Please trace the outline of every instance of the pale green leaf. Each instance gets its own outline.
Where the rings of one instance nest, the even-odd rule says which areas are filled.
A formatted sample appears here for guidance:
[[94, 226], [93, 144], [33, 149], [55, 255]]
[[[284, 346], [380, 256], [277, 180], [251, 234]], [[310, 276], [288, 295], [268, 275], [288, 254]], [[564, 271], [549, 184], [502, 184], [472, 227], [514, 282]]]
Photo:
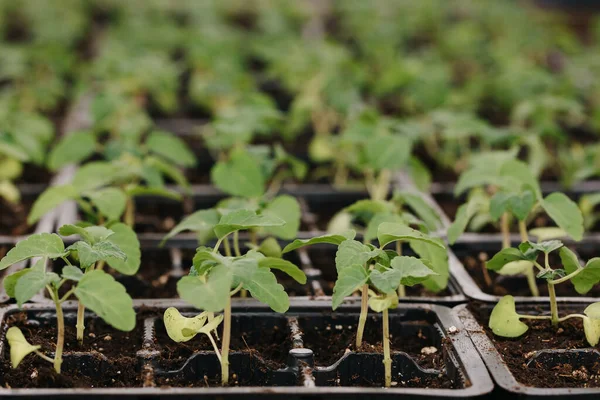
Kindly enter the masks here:
[[174, 341], [178, 343], [182, 342], [186, 342], [194, 338], [200, 331], [205, 324], [207, 319], [207, 312], [204, 312], [196, 316], [190, 318], [182, 316], [178, 310], [173, 307], [169, 307], [164, 313], [163, 320], [168, 336]]
[[266, 233], [282, 239], [294, 239], [297, 235], [300, 225], [300, 221], [301, 213], [300, 206], [296, 198], [289, 195], [280, 195], [268, 203], [262, 213], [264, 215], [273, 216], [285, 221], [285, 225], [276, 227], [267, 227], [263, 229]]
[[282, 285], [278, 283], [274, 274], [268, 268], [259, 268], [253, 273], [251, 281], [244, 283], [243, 287], [249, 291], [252, 297], [261, 302], [270, 306], [271, 309], [277, 312], [282, 313], [286, 312], [289, 308], [289, 298]]
[[48, 157], [48, 166], [50, 170], [55, 171], [69, 164], [78, 164], [92, 155], [96, 150], [96, 137], [92, 132], [86, 131], [80, 132], [73, 132], [61, 138], [51, 151]]
[[583, 218], [582, 214], [576, 203], [571, 200], [564, 193], [552, 193], [541, 201], [541, 205], [552, 220], [571, 237], [578, 241], [582, 239], [584, 231]]
[[365, 268], [365, 267], [359, 264], [355, 264], [339, 271], [337, 279], [333, 290], [332, 305], [333, 310], [337, 309], [347, 296], [349, 296], [363, 285], [367, 283], [369, 277]]
[[357, 232], [351, 230], [341, 234], [329, 234], [303, 240], [299, 239], [294, 240], [294, 241], [286, 246], [283, 250], [284, 254], [297, 249], [307, 246], [321, 243], [337, 245], [341, 244], [343, 241], [354, 238]]
[[279, 258], [270, 257], [266, 257], [259, 260], [258, 264], [260, 268], [261, 267], [272, 269], [276, 269], [281, 271], [285, 273], [292, 278], [297, 282], [301, 284], [305, 284], [307, 280], [306, 276], [302, 270], [294, 264], [289, 261]]
[[4, 269], [15, 263], [34, 257], [41, 257], [53, 259], [61, 257], [67, 254], [65, 251], [64, 244], [59, 235], [47, 233], [41, 233], [32, 235], [25, 239], [17, 243], [15, 247], [9, 251], [6, 255], [0, 262], [0, 270]]
[[114, 187], [108, 187], [85, 193], [84, 196], [89, 198], [98, 209], [99, 212], [110, 221], [119, 220], [123, 214], [126, 208], [127, 196], [121, 189]]
[[239, 150], [232, 153], [229, 160], [217, 162], [211, 170], [211, 180], [213, 184], [223, 191], [231, 195], [249, 198], [262, 196], [264, 194], [266, 181], [260, 166], [250, 154], [243, 150]]
[[78, 190], [72, 185], [63, 185], [61, 186], [53, 186], [44, 191], [37, 199], [33, 205], [28, 216], [27, 221], [30, 225], [36, 222], [47, 213], [51, 211], [58, 206], [68, 200], [76, 199], [79, 195]]
[[214, 209], [209, 209], [205, 210], [199, 210], [186, 217], [167, 234], [162, 240], [161, 245], [171, 238], [184, 231], [188, 231], [196, 232], [199, 237], [205, 238], [210, 232], [212, 235], [214, 227], [219, 223], [219, 213]]
[[197, 308], [211, 312], [218, 312], [224, 309], [228, 301], [233, 277], [230, 269], [222, 265], [218, 265], [211, 269], [205, 281], [202, 276], [185, 276], [178, 281], [177, 286], [177, 290], [181, 298]]
[[124, 259], [117, 256], [110, 256], [106, 258], [106, 261], [110, 267], [123, 274], [128, 275], [133, 275], [137, 273], [141, 264], [141, 256], [140, 243], [136, 233], [131, 227], [123, 223], [119, 223], [111, 225], [111, 229], [114, 233], [107, 240], [116, 246], [125, 254], [126, 258]]
[[518, 337], [524, 334], [529, 328], [528, 326], [520, 321], [520, 316], [516, 313], [515, 302], [513, 296], [507, 295], [502, 298], [494, 308], [491, 314], [489, 322], [489, 326], [496, 335], [507, 337]]
[[378, 238], [380, 246], [384, 246], [395, 241], [405, 241], [412, 240], [425, 242], [441, 248], [445, 248], [440, 242], [419, 231], [413, 229], [403, 224], [395, 223], [386, 223], [388, 222], [380, 224], [378, 231]]
[[214, 228], [215, 233], [219, 239], [220, 239], [231, 233], [236, 231], [249, 229], [259, 227], [276, 227], [285, 225], [285, 221], [282, 219], [274, 215], [257, 215], [254, 211], [246, 210], [236, 210], [222, 216], [218, 224]]
[[194, 154], [183, 140], [170, 133], [158, 131], [153, 131], [148, 135], [145, 144], [149, 151], [155, 154], [157, 154], [174, 163], [180, 166], [187, 167], [193, 167], [196, 163], [196, 159]]
[[14, 326], [9, 328], [6, 334], [6, 338], [10, 349], [10, 353], [11, 365], [13, 369], [18, 367], [20, 363], [27, 355], [40, 349], [42, 347], [39, 345], [32, 345], [28, 342], [19, 328]]

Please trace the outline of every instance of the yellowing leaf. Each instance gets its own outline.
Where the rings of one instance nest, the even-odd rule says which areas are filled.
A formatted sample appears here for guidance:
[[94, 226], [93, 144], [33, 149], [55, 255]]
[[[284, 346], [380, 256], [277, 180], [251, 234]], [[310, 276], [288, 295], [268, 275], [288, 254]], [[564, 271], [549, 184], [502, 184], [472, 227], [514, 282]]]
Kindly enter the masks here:
[[29, 354], [38, 350], [42, 346], [36, 345], [32, 345], [28, 342], [19, 328], [15, 327], [12, 327], [7, 330], [6, 336], [10, 349], [10, 355], [12, 368], [16, 368], [24, 358]]

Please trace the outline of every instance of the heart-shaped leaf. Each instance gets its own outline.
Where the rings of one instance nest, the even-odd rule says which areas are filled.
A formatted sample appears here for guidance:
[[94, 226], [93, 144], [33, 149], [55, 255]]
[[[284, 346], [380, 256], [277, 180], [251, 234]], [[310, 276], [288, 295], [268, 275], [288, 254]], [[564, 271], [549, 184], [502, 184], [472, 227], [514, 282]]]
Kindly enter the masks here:
[[6, 338], [8, 342], [10, 349], [10, 353], [11, 365], [13, 369], [18, 367], [20, 363], [27, 355], [40, 349], [42, 347], [39, 345], [32, 345], [28, 342], [19, 328], [12, 326], [14, 327], [9, 328], [6, 334]]
[[513, 296], [507, 295], [502, 298], [494, 308], [491, 314], [488, 326], [489, 326], [496, 335], [506, 337], [518, 337], [524, 334], [529, 328], [528, 326], [520, 321], [520, 317], [516, 310], [514, 298]]
[[172, 340], [179, 343], [188, 341], [194, 338], [200, 331], [207, 321], [207, 316], [208, 312], [204, 312], [191, 318], [185, 317], [174, 307], [169, 307], [165, 312], [163, 316], [163, 320], [167, 333]]

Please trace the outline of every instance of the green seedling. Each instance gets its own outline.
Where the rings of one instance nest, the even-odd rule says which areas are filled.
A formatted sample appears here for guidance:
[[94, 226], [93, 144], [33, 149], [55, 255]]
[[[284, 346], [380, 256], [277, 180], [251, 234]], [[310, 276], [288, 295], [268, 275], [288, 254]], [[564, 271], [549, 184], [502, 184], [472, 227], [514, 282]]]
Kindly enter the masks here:
[[[48, 212], [68, 200], [75, 200], [89, 221], [99, 224], [122, 220], [128, 225], [133, 227], [135, 223], [135, 197], [142, 196], [159, 196], [179, 200], [183, 197], [180, 193], [168, 188], [165, 184], [165, 178], [172, 179], [186, 189], [189, 185], [186, 178], [178, 168], [161, 158], [151, 155], [138, 157], [129, 153], [123, 153], [111, 161], [99, 161], [89, 162], [77, 170], [70, 184], [50, 187], [38, 198], [32, 207], [27, 221], [31, 224], [35, 222]], [[168, 138], [160, 134], [154, 137]]]
[[[218, 240], [214, 248], [201, 247], [197, 250], [190, 273], [178, 282], [177, 289], [181, 298], [205, 312], [191, 320], [183, 319], [171, 309], [166, 312], [164, 317], [165, 325], [170, 337], [177, 341], [183, 341], [187, 338], [198, 333], [210, 334], [223, 321], [220, 353], [212, 337], [210, 337], [221, 364], [221, 376], [223, 385], [229, 383], [229, 351], [231, 335], [231, 297], [241, 290], [245, 290], [255, 299], [270, 306], [276, 312], [283, 313], [289, 309], [289, 298], [282, 285], [278, 284], [272, 269], [277, 269], [287, 274], [301, 284], [306, 284], [306, 276], [299, 268], [290, 262], [280, 258], [268, 257], [255, 250], [251, 250], [244, 255], [228, 256], [219, 253], [221, 243], [227, 242], [229, 235], [235, 234], [241, 230], [254, 229], [260, 227], [281, 227], [285, 225], [285, 221], [274, 216], [256, 214], [254, 211], [241, 209], [223, 215], [213, 229]], [[204, 313], [215, 313], [223, 311], [223, 317], [215, 317], [210, 321], [212, 315]], [[211, 322], [204, 326], [204, 316]]]
[[12, 205], [20, 202], [21, 196], [15, 182], [22, 174], [25, 164], [30, 163], [43, 166], [48, 145], [54, 136], [54, 129], [50, 121], [38, 114], [14, 111], [3, 115], [3, 121], [0, 134], [0, 199], [2, 198]]
[[[577, 255], [558, 240], [551, 240], [538, 243], [524, 242], [517, 248], [506, 248], [495, 255], [485, 266], [491, 270], [498, 271], [510, 263], [517, 261], [526, 261], [532, 263], [537, 270], [537, 277], [547, 281], [550, 303], [551, 315], [539, 315], [517, 314], [514, 299], [511, 295], [504, 296], [494, 308], [490, 317], [489, 326], [496, 335], [507, 337], [518, 337], [522, 335], [529, 329], [528, 325], [519, 320], [524, 319], [550, 320], [553, 325], [557, 325], [561, 322], [573, 318], [582, 318], [586, 338], [591, 346], [595, 346], [600, 341], [600, 303], [593, 303], [585, 309], [584, 314], [572, 314], [559, 317], [555, 286], [562, 283], [570, 282], [578, 293], [585, 294], [600, 282], [600, 258], [592, 258], [583, 267]], [[549, 254], [558, 250], [562, 266], [550, 266], [549, 261]], [[537, 263], [538, 256], [543, 256], [543, 264]]]
[[[455, 195], [459, 195], [469, 188], [480, 188], [469, 196], [468, 201], [459, 208], [455, 220], [448, 231], [448, 239], [451, 244], [455, 242], [473, 220], [481, 226], [482, 221], [500, 222], [503, 248], [510, 248], [510, 221], [516, 218], [522, 242], [527, 242], [529, 238], [528, 223], [541, 212], [545, 213], [558, 227], [537, 228], [533, 233], [543, 238], [569, 236], [576, 240], [582, 240], [584, 230], [582, 214], [577, 205], [564, 194], [557, 192], [543, 197], [538, 181], [531, 172], [527, 164], [516, 160], [499, 158], [500, 163], [489, 157], [487, 163], [480, 163], [462, 174], [455, 188]], [[540, 295], [535, 281], [534, 264], [527, 260], [520, 260], [497, 272], [510, 275], [525, 274], [533, 297]], [[481, 188], [487, 186], [487, 191]]]
[[598, 205], [600, 204], [600, 193], [594, 193], [590, 194], [586, 194], [581, 197], [578, 203], [583, 216], [585, 229], [586, 231], [590, 231], [594, 229], [595, 225], [600, 221], [600, 214], [597, 210]]
[[[333, 310], [337, 309], [346, 297], [357, 291], [361, 291], [361, 311], [356, 336], [356, 350], [361, 348], [369, 305], [375, 312], [382, 312], [384, 353], [385, 379], [386, 388], [391, 385], [391, 361], [389, 335], [388, 309], [397, 307], [399, 294], [404, 297], [404, 287], [419, 284], [438, 284], [435, 280], [438, 275], [439, 263], [447, 263], [447, 255], [441, 240], [430, 237], [401, 223], [384, 222], [378, 226], [377, 237], [380, 247], [362, 243], [354, 239], [355, 231], [349, 231], [342, 234], [327, 235], [305, 240], [297, 240], [285, 247], [284, 253], [306, 246], [322, 243], [338, 245], [335, 262], [338, 275], [333, 291], [332, 302]], [[388, 244], [408, 242], [420, 257], [403, 256], [396, 251], [385, 249]]]
[[[53, 364], [56, 372], [61, 373], [65, 335], [65, 325], [62, 304], [74, 295], [83, 306], [89, 308], [109, 324], [120, 330], [131, 331], [135, 326], [136, 320], [132, 300], [122, 284], [118, 283], [111, 275], [99, 269], [93, 269], [100, 262], [106, 262], [118, 271], [132, 272], [135, 262], [128, 258], [128, 254], [136, 253], [133, 243], [135, 235], [123, 224], [113, 226], [115, 232], [104, 227], [90, 226], [85, 228], [73, 225], [66, 225], [61, 228], [63, 234], [79, 234], [83, 239], [66, 248], [60, 235], [45, 233], [33, 235], [19, 242], [0, 262], [0, 270], [5, 269], [14, 264], [34, 258], [40, 258], [30, 267], [16, 272], [4, 278], [4, 288], [9, 296], [16, 299], [19, 306], [45, 288], [56, 307], [57, 323], [57, 340], [54, 358], [49, 357], [42, 353], [39, 346], [29, 344], [18, 327], [11, 327], [6, 334], [9, 345], [12, 367], [16, 368], [25, 356], [32, 353]], [[46, 270], [48, 260], [62, 260], [67, 264], [60, 274]], [[78, 314], [77, 330], [83, 334], [83, 316]], [[67, 282], [71, 287], [61, 296], [59, 291]], [[138, 245], [137, 265], [139, 266], [139, 243]], [[75, 266], [70, 260], [77, 261]]]

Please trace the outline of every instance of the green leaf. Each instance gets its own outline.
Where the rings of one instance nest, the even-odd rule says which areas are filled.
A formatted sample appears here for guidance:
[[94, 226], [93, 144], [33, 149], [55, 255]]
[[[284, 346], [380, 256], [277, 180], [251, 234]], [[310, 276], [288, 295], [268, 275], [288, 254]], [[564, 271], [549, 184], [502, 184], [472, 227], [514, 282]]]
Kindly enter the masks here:
[[512, 276], [517, 275], [524, 274], [530, 270], [535, 265], [531, 261], [522, 260], [510, 262], [504, 265], [500, 270], [496, 271], [498, 274], [506, 276]]
[[422, 282], [435, 273], [420, 260], [414, 257], [404, 256], [399, 256], [392, 259], [391, 264], [391, 269], [381, 272], [377, 270], [373, 270], [371, 274], [371, 280], [376, 287], [381, 291], [385, 293], [390, 293], [396, 290], [400, 285], [411, 286]]
[[515, 302], [513, 296], [507, 295], [502, 298], [494, 308], [491, 314], [489, 322], [489, 326], [496, 335], [506, 337], [512, 337], [510, 338], [518, 337], [524, 334], [529, 328], [528, 326], [520, 321], [520, 316], [516, 313]]
[[531, 252], [531, 254], [523, 254], [519, 249], [513, 248], [506, 248], [495, 254], [493, 258], [486, 263], [486, 268], [494, 271], [498, 271], [504, 267], [508, 263], [522, 260], [531, 261], [535, 260], [537, 256], [537, 252]]
[[47, 233], [41, 233], [32, 235], [25, 239], [17, 243], [15, 247], [9, 251], [6, 255], [0, 262], [0, 270], [5, 269], [11, 265], [24, 260], [35, 257], [41, 257], [53, 259], [61, 257], [67, 254], [65, 251], [64, 244], [59, 235]]
[[467, 170], [460, 175], [454, 189], [454, 194], [456, 198], [467, 190], [474, 187], [492, 185], [501, 186], [502, 182], [502, 178], [496, 174], [492, 173], [486, 168], [481, 169], [479, 168], [473, 168]]
[[182, 316], [178, 310], [173, 307], [169, 307], [164, 313], [163, 320], [168, 336], [174, 341], [178, 343], [182, 342], [186, 342], [194, 338], [200, 331], [207, 321], [207, 312], [204, 312], [196, 316], [189, 318]]
[[63, 278], [75, 281], [80, 281], [84, 274], [82, 270], [80, 268], [70, 265], [68, 265], [63, 268], [62, 272], [62, 276]]
[[28, 342], [19, 328], [14, 326], [9, 328], [6, 334], [6, 338], [10, 349], [10, 353], [11, 365], [13, 369], [18, 367], [20, 363], [27, 355], [40, 349], [42, 347], [39, 345], [32, 345]]
[[252, 211], [243, 209], [234, 211], [222, 216], [218, 224], [214, 227], [214, 231], [218, 238], [221, 239], [231, 233], [236, 231], [249, 229], [259, 227], [275, 227], [284, 225], [285, 221], [274, 215], [259, 215]]
[[369, 306], [373, 311], [378, 312], [382, 312], [387, 309], [392, 309], [397, 307], [399, 303], [398, 295], [394, 292], [382, 296], [378, 296], [369, 298]]
[[78, 164], [90, 157], [96, 150], [96, 137], [92, 132], [86, 131], [80, 132], [73, 132], [61, 138], [51, 151], [48, 157], [48, 166], [50, 170], [55, 171], [69, 164]]
[[102, 226], [91, 226], [85, 227], [80, 225], [66, 224], [61, 226], [58, 231], [60, 235], [67, 237], [73, 235], [79, 235], [82, 239], [90, 244], [90, 245], [105, 240], [109, 237], [115, 233], [111, 230]]
[[573, 277], [570, 280], [578, 294], [587, 294], [594, 286], [600, 282], [600, 258], [594, 258], [588, 261], [584, 268], [581, 265], [579, 259], [576, 254], [567, 247], [562, 247], [559, 252], [562, 264], [567, 274], [570, 274], [574, 272], [578, 269], [583, 268], [583, 270]]
[[91, 245], [84, 241], [79, 241], [68, 247], [66, 250], [77, 251], [80, 264], [82, 268], [86, 269], [98, 261], [102, 260], [106, 260], [109, 258], [116, 258], [125, 261], [127, 258], [126, 254], [116, 245], [108, 240], [104, 240]]
[[263, 254], [267, 257], [281, 258], [282, 254], [282, 250], [279, 243], [274, 237], [269, 237], [263, 240], [257, 250]]
[[230, 269], [222, 265], [217, 265], [211, 269], [205, 281], [203, 276], [185, 276], [181, 278], [177, 284], [177, 290], [181, 298], [197, 308], [212, 312], [218, 312], [223, 310], [228, 301], [233, 277]]
[[15, 289], [16, 285], [19, 279], [23, 276], [33, 271], [29, 268], [26, 268], [15, 272], [4, 278], [3, 285], [5, 289], [6, 293], [10, 298], [16, 298]]
[[46, 214], [61, 204], [68, 200], [76, 199], [79, 195], [79, 193], [73, 185], [64, 185], [60, 186], [52, 186], [45, 190], [37, 199], [33, 205], [28, 216], [27, 221], [29, 225], [33, 224]]
[[[587, 318], [583, 318], [583, 323], [585, 335], [588, 342], [592, 347], [596, 346], [600, 340], [600, 319], [594, 319], [585, 317]], [[592, 305], [598, 304], [597, 302]]]
[[383, 247], [388, 244], [395, 241], [405, 241], [409, 240], [422, 241], [444, 249], [445, 247], [438, 241], [426, 235], [403, 224], [395, 223], [386, 223], [388, 222], [380, 224], [378, 231], [378, 238], [380, 246]]
[[123, 176], [122, 166], [102, 161], [97, 161], [95, 162], [90, 162], [82, 166], [76, 171], [71, 184], [77, 191], [77, 193], [81, 193], [97, 189], [101, 187], [109, 185], [119, 178]]
[[442, 223], [440, 217], [435, 209], [425, 201], [422, 196], [406, 192], [401, 192], [397, 194], [415, 213], [417, 217], [424, 221], [429, 231], [434, 231], [442, 227]]
[[294, 250], [307, 246], [321, 243], [337, 245], [341, 244], [345, 240], [353, 239], [356, 235], [356, 231], [350, 230], [342, 234], [329, 234], [316, 237], [309, 239], [303, 239], [305, 240], [297, 239], [287, 245], [283, 250], [283, 254], [287, 253]]
[[519, 194], [502, 192], [498, 192], [491, 198], [490, 205], [490, 214], [495, 222], [501, 217], [504, 212], [508, 212], [515, 216], [519, 220], [524, 221], [530, 213], [535, 203], [534, 193], [530, 190], [526, 190]]
[[[429, 290], [435, 292], [439, 292], [443, 290], [447, 287], [450, 275], [448, 256], [448, 251], [437, 246], [433, 246], [425, 242], [415, 241], [410, 241], [409, 244], [412, 249], [431, 270], [435, 273], [420, 283]], [[436, 239], [442, 244], [441, 239]]]
[[[184, 173], [178, 167], [167, 162], [159, 158], [151, 156], [148, 156], [144, 161], [144, 171], [156, 171], [159, 175], [161, 174], [170, 179], [183, 188], [188, 189], [190, 188], [190, 184]], [[157, 187], [163, 187], [163, 180], [162, 176], [158, 179], [154, 179], [153, 173], [150, 173], [151, 180], [147, 182], [150, 186]]]
[[117, 282], [112, 276], [100, 270], [94, 270], [84, 274], [83, 278], [78, 283], [75, 290], [75, 295], [83, 305], [91, 310], [106, 322], [115, 328], [124, 331], [130, 331], [134, 329], [136, 322], [136, 318], [132, 300], [121, 283]]
[[149, 187], [138, 185], [133, 186], [127, 186], [126, 191], [127, 196], [132, 197], [144, 197], [146, 196], [161, 197], [178, 201], [182, 200], [182, 195], [175, 191], [167, 188], [161, 187]]
[[305, 284], [307, 280], [306, 276], [302, 270], [294, 264], [289, 261], [280, 258], [268, 257], [260, 259], [258, 263], [259, 267], [279, 270], [285, 273], [292, 278], [297, 282], [301, 284]]
[[267, 204], [261, 215], [273, 216], [285, 221], [285, 225], [278, 227], [268, 227], [263, 230], [267, 233], [282, 239], [294, 239], [297, 235], [300, 225], [300, 221], [301, 213], [300, 206], [296, 198], [289, 195], [280, 195]]
[[595, 302], [597, 303], [593, 303], [586, 307], [585, 311], [584, 309], [584, 314], [590, 318], [596, 320], [600, 320], [600, 302]]
[[52, 276], [46, 273], [45, 266], [47, 260], [44, 258], [38, 261], [34, 266], [30, 268], [30, 272], [20, 277], [16, 283], [14, 290], [15, 298], [19, 307], [22, 307], [22, 305], [43, 289], [49, 282]]
[[98, 209], [98, 211], [110, 221], [119, 220], [123, 214], [126, 208], [127, 196], [121, 189], [113, 187], [108, 187], [85, 193], [84, 196], [89, 198]]
[[[12, 182], [8, 180], [0, 180], [0, 199], [3, 198], [10, 203], [17, 204], [21, 201], [21, 194], [17, 186]], [[2, 168], [1, 164], [0, 168]]]
[[412, 148], [412, 141], [408, 137], [396, 135], [378, 137], [368, 141], [365, 147], [365, 153], [367, 162], [370, 167], [377, 171], [385, 169], [393, 171], [403, 169], [408, 162]]
[[469, 223], [474, 216], [484, 208], [481, 197], [477, 196], [471, 196], [466, 203], [459, 207], [455, 218], [448, 230], [447, 235], [449, 243], [453, 245], [465, 231]]
[[131, 227], [123, 223], [119, 223], [111, 225], [111, 230], [115, 233], [106, 239], [116, 246], [125, 254], [126, 258], [124, 259], [117, 256], [110, 256], [106, 258], [106, 261], [110, 267], [123, 274], [128, 275], [133, 275], [137, 273], [141, 264], [141, 256], [140, 243], [136, 233]]
[[286, 312], [289, 308], [289, 298], [282, 285], [278, 283], [274, 274], [268, 268], [258, 268], [253, 274], [251, 280], [244, 283], [243, 287], [249, 291], [253, 298], [270, 306], [275, 311], [281, 313]]
[[516, 191], [520, 193], [522, 192], [524, 187], [530, 188], [533, 192], [535, 198], [541, 198], [541, 190], [537, 179], [532, 172], [529, 166], [525, 162], [514, 159], [506, 160], [500, 169], [500, 175], [502, 176], [503, 180], [502, 184], [504, 188], [510, 191]]
[[378, 256], [382, 253], [382, 250], [372, 248], [356, 240], [346, 240], [340, 244], [337, 250], [335, 260], [337, 272], [340, 273], [343, 269], [351, 267], [357, 264], [360, 265], [366, 265], [367, 261]]
[[536, 243], [530, 241], [519, 244], [519, 250], [524, 254], [529, 254], [533, 251], [538, 252], [542, 252], [548, 254], [564, 246], [564, 244], [559, 240], [551, 240], [547, 241]]
[[390, 213], [386, 212], [384, 213], [379, 213], [374, 215], [368, 223], [364, 233], [364, 241], [370, 242], [377, 238], [377, 233], [380, 225], [385, 222], [389, 222], [406, 224], [407, 222], [401, 216], [396, 213]]
[[583, 218], [582, 214], [576, 203], [571, 200], [564, 193], [552, 193], [541, 201], [541, 205], [551, 219], [570, 236], [577, 241], [582, 240], [584, 231]]
[[431, 172], [428, 170], [426, 165], [416, 157], [412, 156], [409, 161], [408, 166], [408, 171], [411, 178], [417, 188], [424, 193], [428, 193], [430, 190], [432, 179]]
[[362, 286], [367, 283], [369, 277], [365, 268], [359, 264], [355, 264], [342, 269], [338, 272], [338, 276], [333, 290], [332, 305], [333, 310], [337, 309], [347, 296], [350, 296], [353, 292], [357, 290]]
[[217, 162], [211, 170], [211, 180], [213, 184], [223, 191], [231, 195], [249, 198], [258, 197], [264, 195], [266, 182], [259, 164], [255, 160], [252, 156], [245, 151], [241, 150], [233, 151], [229, 160]]
[[184, 167], [192, 167], [196, 165], [196, 159], [194, 154], [183, 140], [170, 133], [158, 131], [154, 131], [149, 134], [145, 144], [149, 151], [153, 153], [161, 156], [175, 164]]
[[199, 237], [205, 238], [209, 233], [213, 235], [213, 229], [219, 222], [219, 213], [214, 209], [209, 209], [205, 210], [199, 210], [186, 217], [165, 236], [161, 242], [161, 246], [168, 240], [180, 233], [189, 230], [197, 233]]

